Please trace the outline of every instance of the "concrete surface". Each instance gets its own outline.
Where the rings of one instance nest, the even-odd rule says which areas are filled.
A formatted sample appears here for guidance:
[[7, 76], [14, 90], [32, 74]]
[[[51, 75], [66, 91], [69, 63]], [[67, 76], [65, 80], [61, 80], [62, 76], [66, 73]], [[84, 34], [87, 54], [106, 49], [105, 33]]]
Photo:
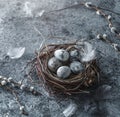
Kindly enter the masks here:
[[[32, 59], [34, 55], [34, 51], [38, 48], [41, 42], [42, 38], [35, 31], [31, 25], [35, 25], [42, 33], [46, 38], [50, 36], [66, 37], [66, 42], [73, 39], [80, 39], [85, 38], [89, 40], [91, 39], [95, 39], [97, 34], [101, 33], [102, 34], [106, 33], [113, 42], [120, 44], [120, 40], [112, 34], [111, 34], [106, 21], [94, 12], [84, 8], [83, 7], [70, 9], [58, 12], [43, 15], [42, 17], [38, 17], [37, 15], [41, 10], [45, 10], [45, 12], [65, 7], [73, 4], [78, 3], [83, 0], [21, 0], [0, 0], [0, 75], [8, 77], [10, 76], [19, 81], [20, 79], [24, 78], [24, 73], [20, 73], [27, 61]], [[70, 102], [77, 104], [78, 107], [76, 112], [72, 117], [120, 117], [120, 60], [120, 56], [110, 45], [96, 39], [97, 40], [91, 40], [91, 43], [97, 48], [99, 57], [101, 57], [99, 63], [101, 70], [102, 76], [101, 74], [102, 83], [100, 87], [90, 95], [81, 95], [67, 98], [57, 99], [52, 99], [49, 97], [44, 95], [42, 96], [36, 97], [30, 94], [22, 93], [20, 92], [19, 96], [29, 113], [29, 117], [65, 117], [62, 113], [64, 109], [68, 106]], [[24, 115], [20, 115], [19, 108], [14, 98], [11, 94], [4, 90], [0, 88], [0, 117], [24, 117]], [[94, 4], [102, 7], [107, 8], [120, 13], [120, 0], [89, 0]], [[10, 47], [22, 47], [20, 46], [26, 47], [26, 51], [23, 57], [17, 60], [5, 59], [5, 55]], [[120, 16], [106, 12], [107, 13], [112, 15], [114, 23], [120, 31]], [[26, 1], [32, 3], [30, 6], [32, 12], [25, 12], [25, 5]], [[60, 43], [60, 41], [53, 40], [49, 43]]]

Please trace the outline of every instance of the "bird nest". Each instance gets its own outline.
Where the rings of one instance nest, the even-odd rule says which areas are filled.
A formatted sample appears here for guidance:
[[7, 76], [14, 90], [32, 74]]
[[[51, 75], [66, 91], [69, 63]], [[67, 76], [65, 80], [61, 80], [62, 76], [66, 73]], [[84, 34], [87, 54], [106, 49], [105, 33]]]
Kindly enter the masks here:
[[[98, 83], [99, 75], [99, 69], [97, 65], [96, 59], [92, 60], [88, 62], [84, 62], [81, 64], [83, 64], [85, 69], [80, 73], [76, 75], [75, 74], [71, 74], [68, 79], [62, 79], [58, 78], [56, 74], [50, 71], [48, 67], [48, 62], [49, 58], [50, 58], [54, 55], [54, 51], [58, 49], [64, 49], [68, 51], [68, 52], [73, 49], [79, 49], [77, 48], [76, 47], [76, 43], [70, 43], [68, 44], [52, 44], [44, 46], [37, 54], [37, 56], [35, 62], [36, 69], [40, 82], [41, 80], [43, 85], [44, 84], [45, 89], [46, 89], [53, 92], [54, 93], [69, 94], [67, 95], [82, 93], [89, 93], [89, 91], [90, 87], [97, 83]], [[81, 50], [80, 50], [78, 51], [83, 51]]]

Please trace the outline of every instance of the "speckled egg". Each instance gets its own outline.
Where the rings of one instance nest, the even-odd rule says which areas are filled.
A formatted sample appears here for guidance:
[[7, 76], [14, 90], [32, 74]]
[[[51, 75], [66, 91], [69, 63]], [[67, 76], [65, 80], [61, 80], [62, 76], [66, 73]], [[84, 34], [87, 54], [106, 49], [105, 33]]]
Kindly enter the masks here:
[[56, 50], [54, 53], [54, 56], [61, 61], [63, 61], [63, 62], [68, 60], [69, 58], [69, 54], [66, 50], [62, 49], [58, 49], [60, 50]]
[[75, 74], [77, 74], [83, 71], [84, 67], [79, 61], [73, 61], [70, 65], [70, 67], [71, 71]]
[[70, 57], [74, 58], [78, 58], [80, 54], [79, 51], [75, 49], [76, 50], [71, 50], [70, 53]]
[[70, 68], [67, 66], [62, 66], [58, 68], [57, 72], [57, 76], [60, 78], [65, 79], [69, 77], [71, 73], [71, 72]]
[[56, 72], [56, 71], [62, 64], [59, 60], [54, 57], [53, 57], [49, 59], [48, 63], [48, 67], [51, 71]]

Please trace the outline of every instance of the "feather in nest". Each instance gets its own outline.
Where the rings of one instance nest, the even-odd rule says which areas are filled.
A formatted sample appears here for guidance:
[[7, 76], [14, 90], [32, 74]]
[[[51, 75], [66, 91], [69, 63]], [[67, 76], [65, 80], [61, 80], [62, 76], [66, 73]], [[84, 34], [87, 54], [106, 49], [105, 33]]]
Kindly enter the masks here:
[[81, 52], [81, 61], [84, 62], [88, 62], [95, 59], [96, 57], [96, 51], [95, 50], [91, 44], [87, 42], [84, 42], [83, 44], [84, 48], [83, 46], [83, 52]]

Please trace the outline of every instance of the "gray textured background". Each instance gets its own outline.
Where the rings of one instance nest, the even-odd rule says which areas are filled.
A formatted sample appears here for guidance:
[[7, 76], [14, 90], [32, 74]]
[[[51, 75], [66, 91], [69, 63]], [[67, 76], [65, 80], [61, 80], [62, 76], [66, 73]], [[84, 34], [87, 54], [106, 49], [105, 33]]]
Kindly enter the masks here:
[[[73, 117], [120, 117], [120, 56], [110, 45], [98, 40], [96, 38], [96, 35], [100, 33], [102, 34], [106, 33], [108, 35], [109, 39], [116, 43], [120, 44], [120, 40], [112, 34], [111, 34], [106, 21], [94, 12], [84, 8], [83, 7], [70, 9], [58, 12], [43, 15], [42, 17], [35, 17], [38, 12], [42, 10], [48, 11], [57, 9], [61, 8], [78, 3], [83, 0], [27, 0], [36, 5], [35, 9], [32, 9], [33, 17], [27, 15], [24, 11], [24, 5], [26, 0], [0, 0], [0, 75], [8, 77], [10, 76], [17, 80], [24, 78], [24, 73], [21, 73], [21, 71], [25, 65], [27, 61], [32, 59], [34, 55], [34, 51], [38, 48], [42, 39], [33, 29], [32, 25], [34, 25], [42, 32], [45, 37], [54, 36], [62, 37], [66, 37], [66, 41], [76, 39], [80, 39], [84, 38], [89, 40], [91, 39], [95, 39], [97, 40], [91, 40], [91, 42], [97, 49], [101, 53], [98, 53], [99, 57], [102, 57], [99, 62], [100, 67], [102, 75], [101, 74], [102, 83], [100, 87], [93, 92], [93, 94], [87, 95], [82, 95], [66, 98], [62, 98], [61, 100], [57, 99], [52, 99], [46, 95], [36, 97], [30, 94], [22, 93], [20, 92], [19, 96], [29, 113], [29, 117], [65, 117], [62, 113], [65, 108], [72, 102], [77, 104], [78, 106], [77, 110]], [[19, 108], [13, 96], [0, 88], [0, 117], [24, 117], [19, 112]], [[107, 8], [120, 13], [120, 0], [89, 0], [94, 4], [102, 7]], [[26, 47], [26, 51], [23, 57], [17, 60], [5, 59], [5, 55], [10, 47], [19, 47], [21, 46]], [[120, 29], [120, 16], [106, 12], [107, 13], [112, 15], [114, 24]], [[60, 43], [60, 41], [51, 40], [50, 43]]]

